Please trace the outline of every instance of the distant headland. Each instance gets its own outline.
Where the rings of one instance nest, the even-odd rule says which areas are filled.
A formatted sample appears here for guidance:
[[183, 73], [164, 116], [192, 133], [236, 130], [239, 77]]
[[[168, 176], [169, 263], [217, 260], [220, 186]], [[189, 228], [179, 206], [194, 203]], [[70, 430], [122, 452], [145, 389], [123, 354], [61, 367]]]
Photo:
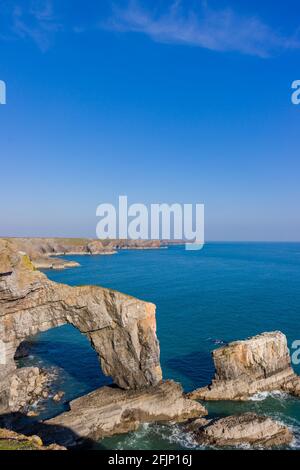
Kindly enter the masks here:
[[33, 237], [7, 238], [3, 237], [2, 240], [6, 241], [8, 240], [12, 241], [19, 251], [26, 253], [30, 258], [35, 268], [40, 269], [60, 269], [71, 268], [79, 266], [78, 262], [70, 260], [66, 260], [56, 257], [67, 255], [111, 255], [122, 249], [133, 249], [137, 250], [152, 249], [157, 249], [168, 246], [170, 244], [179, 244], [183, 243], [182, 241], [162, 240], [127, 240], [123, 239], [109, 240], [111, 239], [102, 240], [90, 238], [61, 238], [57, 237], [51, 238]]

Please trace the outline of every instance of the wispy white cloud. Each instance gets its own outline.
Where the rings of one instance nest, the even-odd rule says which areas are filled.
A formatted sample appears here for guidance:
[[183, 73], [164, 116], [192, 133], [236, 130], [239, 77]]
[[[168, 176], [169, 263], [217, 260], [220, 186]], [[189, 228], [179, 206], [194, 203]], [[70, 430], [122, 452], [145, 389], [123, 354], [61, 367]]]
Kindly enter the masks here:
[[98, 22], [95, 17], [89, 19], [81, 26], [73, 25], [68, 22], [68, 27], [63, 20], [59, 21], [54, 11], [55, 0], [0, 0], [0, 39], [12, 39], [16, 38], [29, 39], [35, 42], [42, 51], [46, 51], [52, 45], [56, 33], [63, 30], [75, 33], [83, 33], [89, 30], [99, 27], [118, 32], [134, 32], [144, 34], [158, 42], [190, 45], [216, 51], [233, 51], [261, 57], [268, 57], [286, 50], [300, 49], [300, 37], [298, 32], [289, 36], [271, 27], [257, 16], [242, 16], [230, 8], [216, 10], [209, 7], [209, 0], [166, 0], [153, 2], [152, 7], [147, 9], [141, 6], [141, 0], [122, 0], [123, 7], [119, 6], [121, 0], [114, 0], [111, 16]]
[[266, 57], [283, 50], [300, 48], [300, 41], [297, 34], [288, 37], [273, 29], [256, 16], [241, 16], [229, 8], [221, 10], [214, 10], [209, 7], [207, 1], [199, 2], [197, 10], [193, 9], [188, 3], [181, 0], [175, 0], [166, 11], [158, 13], [155, 9], [151, 11], [143, 9], [137, 0], [129, 0], [127, 6], [122, 8], [114, 4], [111, 18], [102, 26], [115, 31], [124, 32], [134, 32], [146, 34], [154, 40], [163, 43], [173, 43], [190, 45], [217, 51], [233, 51], [262, 57]]
[[58, 22], [53, 12], [52, 0], [24, 0], [21, 2], [7, 2], [5, 6], [7, 8], [1, 8], [0, 15], [4, 15], [6, 29], [2, 33], [2, 38], [9, 39], [20, 38], [33, 40], [42, 51], [46, 51], [51, 46], [54, 33], [60, 30], [61, 26]]

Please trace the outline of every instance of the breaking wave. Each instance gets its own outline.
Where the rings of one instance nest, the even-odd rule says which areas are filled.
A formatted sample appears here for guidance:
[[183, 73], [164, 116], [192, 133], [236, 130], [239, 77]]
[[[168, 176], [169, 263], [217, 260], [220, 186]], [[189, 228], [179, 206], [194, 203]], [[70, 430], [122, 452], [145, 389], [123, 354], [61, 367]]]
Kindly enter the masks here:
[[268, 398], [282, 399], [286, 399], [290, 397], [289, 396], [288, 394], [284, 392], [279, 390], [275, 390], [275, 391], [268, 392], [268, 391], [263, 392], [259, 392], [253, 395], [249, 400], [252, 401], [262, 401]]

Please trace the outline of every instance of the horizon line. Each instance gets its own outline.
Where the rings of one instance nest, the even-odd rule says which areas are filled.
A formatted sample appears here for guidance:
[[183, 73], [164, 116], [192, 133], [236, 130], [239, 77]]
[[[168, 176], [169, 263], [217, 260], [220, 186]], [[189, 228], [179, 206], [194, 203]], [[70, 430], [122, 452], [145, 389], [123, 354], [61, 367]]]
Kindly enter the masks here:
[[[100, 239], [96, 237], [86, 236], [32, 236], [26, 236], [21, 235], [17, 236], [2, 236], [1, 234], [0, 239], [22, 239], [20, 238], [30, 239], [87, 239], [103, 241], [114, 241], [118, 240], [135, 241], [142, 241], [146, 242], [149, 241], [172, 242], [178, 245], [184, 244], [190, 242], [187, 240], [165, 239], [144, 239], [118, 238], [110, 239], [108, 238], [104, 239]], [[204, 245], [210, 243], [300, 243], [300, 240], [221, 240], [217, 240], [211, 239], [204, 242]]]

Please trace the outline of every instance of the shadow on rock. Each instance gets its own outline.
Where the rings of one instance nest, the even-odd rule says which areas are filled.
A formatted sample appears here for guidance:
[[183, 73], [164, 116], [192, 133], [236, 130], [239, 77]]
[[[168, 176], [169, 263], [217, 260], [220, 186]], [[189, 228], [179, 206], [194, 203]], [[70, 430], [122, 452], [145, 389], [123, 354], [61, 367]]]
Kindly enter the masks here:
[[[79, 436], [70, 429], [62, 426], [46, 424], [19, 412], [14, 412], [0, 415], [0, 427], [5, 428], [24, 435], [27, 436], [38, 435], [42, 440], [44, 445], [57, 444], [73, 450], [84, 449], [89, 449], [95, 446], [96, 442], [94, 440], [87, 438], [83, 438]], [[99, 444], [97, 441], [97, 448], [100, 449]], [[73, 445], [75, 441], [77, 445]]]

